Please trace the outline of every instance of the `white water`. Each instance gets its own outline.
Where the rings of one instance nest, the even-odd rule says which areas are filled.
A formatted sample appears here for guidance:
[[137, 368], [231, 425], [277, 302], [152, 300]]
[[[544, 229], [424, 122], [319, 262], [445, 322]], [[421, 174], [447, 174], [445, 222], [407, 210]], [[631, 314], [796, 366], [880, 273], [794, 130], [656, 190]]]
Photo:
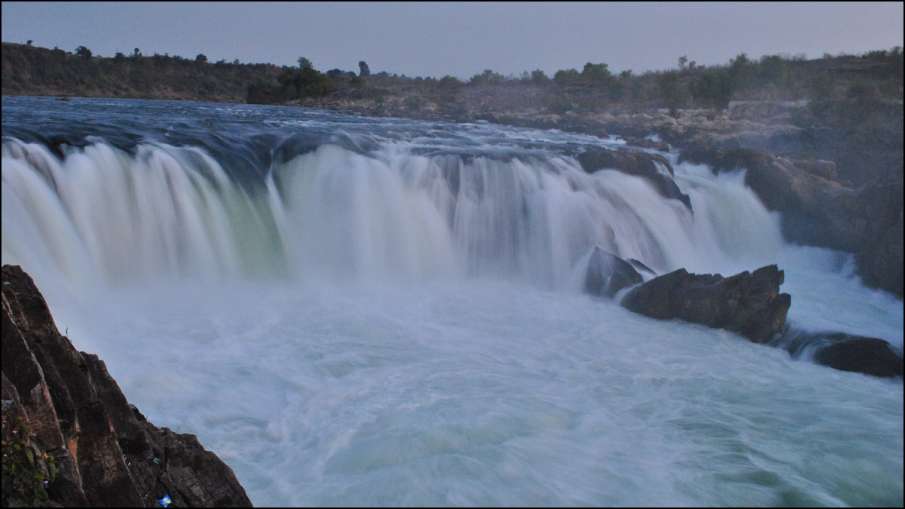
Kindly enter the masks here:
[[[783, 350], [751, 344], [729, 333], [677, 322], [654, 321], [578, 293], [588, 252], [596, 244], [662, 272], [683, 266], [694, 272], [732, 273], [776, 262], [786, 271], [785, 290], [794, 296], [789, 320], [798, 327], [876, 335], [902, 347], [902, 303], [884, 293], [865, 289], [851, 273], [850, 259], [838, 253], [784, 244], [776, 215], [768, 213], [736, 174], [713, 177], [704, 167], [677, 165], [677, 184], [692, 197], [694, 215], [676, 200], [663, 200], [644, 180], [609, 171], [586, 175], [570, 157], [550, 156], [505, 162], [479, 157], [468, 162], [412, 155], [403, 144], [388, 144], [370, 158], [328, 145], [273, 169], [262, 185], [240, 187], [201, 149], [140, 145], [134, 158], [101, 143], [71, 154], [61, 163], [37, 145], [4, 141], [2, 169], [2, 263], [19, 263], [32, 274], [50, 302], [58, 324], [81, 349], [99, 352], [127, 395], [155, 423], [199, 435], [203, 443], [231, 464], [256, 505], [381, 504], [681, 505], [902, 504], [902, 384], [791, 360]], [[443, 171], [459, 174], [457, 187]]]

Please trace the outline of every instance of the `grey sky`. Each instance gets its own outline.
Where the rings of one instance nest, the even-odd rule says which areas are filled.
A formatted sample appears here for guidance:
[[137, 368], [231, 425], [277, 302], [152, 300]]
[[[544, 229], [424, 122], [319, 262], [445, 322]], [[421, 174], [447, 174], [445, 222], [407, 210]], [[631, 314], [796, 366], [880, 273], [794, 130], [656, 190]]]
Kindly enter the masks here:
[[356, 69], [358, 60], [366, 59], [374, 73], [383, 70], [414, 76], [450, 74], [465, 78], [488, 68], [507, 74], [540, 68], [549, 73], [562, 68], [579, 68], [586, 62], [607, 62], [613, 70], [631, 69], [639, 71], [672, 67], [681, 54], [703, 64], [722, 63], [742, 51], [753, 57], [774, 53], [805, 54], [812, 58], [824, 53], [857, 52], [903, 45], [903, 3], [636, 3], [132, 3], [2, 2], [2, 41], [23, 42], [32, 38], [35, 45], [70, 50], [83, 43], [99, 55], [111, 56], [117, 51], [128, 53], [137, 46], [144, 54], [171, 53], [189, 57], [203, 51], [211, 61], [222, 59], [295, 65], [298, 56], [308, 56], [318, 69]]

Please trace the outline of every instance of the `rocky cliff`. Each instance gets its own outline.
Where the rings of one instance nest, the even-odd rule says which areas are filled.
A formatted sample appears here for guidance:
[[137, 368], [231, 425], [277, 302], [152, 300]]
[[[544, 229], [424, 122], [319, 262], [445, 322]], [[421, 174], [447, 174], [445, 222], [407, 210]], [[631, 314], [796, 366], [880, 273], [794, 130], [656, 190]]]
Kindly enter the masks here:
[[148, 507], [172, 505], [178, 507], [250, 507], [251, 503], [229, 466], [201, 445], [194, 435], [177, 433], [154, 425], [129, 403], [98, 356], [76, 350], [68, 338], [59, 333], [45, 301], [29, 276], [19, 266], [2, 266], [2, 374], [3, 506], [111, 506]]

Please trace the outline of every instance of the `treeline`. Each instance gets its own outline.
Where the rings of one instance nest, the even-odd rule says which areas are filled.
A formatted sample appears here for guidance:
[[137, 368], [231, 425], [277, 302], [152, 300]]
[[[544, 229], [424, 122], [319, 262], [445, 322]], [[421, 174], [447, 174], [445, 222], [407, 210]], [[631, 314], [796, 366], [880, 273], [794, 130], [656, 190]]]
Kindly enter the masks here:
[[2, 67], [2, 94], [109, 96], [244, 101], [251, 103], [362, 106], [371, 113], [434, 114], [456, 117], [517, 110], [541, 113], [593, 112], [599, 111], [698, 108], [725, 109], [731, 100], [777, 100], [869, 98], [902, 99], [903, 49], [876, 50], [859, 55], [829, 55], [809, 60], [801, 56], [768, 55], [755, 60], [742, 53], [723, 65], [703, 66], [682, 55], [673, 69], [636, 74], [629, 70], [613, 72], [606, 63], [586, 63], [582, 69], [562, 69], [549, 76], [540, 69], [509, 77], [488, 69], [464, 81], [453, 77], [410, 77], [382, 72], [372, 73], [366, 61], [359, 62], [358, 72], [338, 69], [319, 71], [308, 58], [299, 58], [297, 67], [220, 61], [212, 64], [202, 53], [192, 58], [157, 54], [145, 57], [139, 49], [105, 58], [94, 56], [89, 48], [81, 46], [71, 52], [3, 42]]
[[7, 95], [42, 95], [210, 100], [217, 101], [244, 101], [248, 85], [264, 76], [276, 76], [282, 68], [269, 64], [242, 64], [237, 61], [209, 62], [205, 55], [199, 54], [192, 58], [162, 54], [145, 55], [136, 47], [127, 54], [119, 52], [112, 57], [99, 57], [83, 45], [71, 51], [55, 48], [51, 49], [19, 44], [2, 43], [2, 94]]
[[541, 70], [527, 71], [518, 76], [506, 76], [488, 69], [464, 81], [451, 76], [440, 78], [407, 77], [383, 72], [374, 74], [334, 69], [323, 74], [309, 65], [284, 70], [274, 79], [257, 81], [249, 90], [247, 101], [257, 103], [287, 103], [341, 105], [372, 103], [371, 112], [400, 114], [437, 113], [458, 117], [484, 113], [528, 111], [543, 113], [590, 112], [617, 110], [640, 111], [665, 107], [674, 112], [683, 108], [726, 109], [732, 100], [770, 100], [774, 101], [902, 98], [903, 55], [900, 46], [889, 50], [878, 50], [859, 55], [825, 55], [821, 58], [808, 60], [802, 56], [769, 55], [753, 60], [742, 52], [725, 65], [702, 66], [682, 55], [673, 69], [635, 74], [631, 71], [612, 72], [606, 63], [586, 63], [582, 69], [560, 69], [551, 77]]

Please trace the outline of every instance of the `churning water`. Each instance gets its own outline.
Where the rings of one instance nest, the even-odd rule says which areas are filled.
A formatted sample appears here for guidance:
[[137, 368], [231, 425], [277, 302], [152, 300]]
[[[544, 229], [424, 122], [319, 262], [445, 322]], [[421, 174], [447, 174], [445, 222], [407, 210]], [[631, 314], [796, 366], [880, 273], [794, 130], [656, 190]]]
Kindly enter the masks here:
[[676, 183], [691, 197], [693, 212], [677, 201], [664, 199], [642, 179], [607, 170], [587, 175], [573, 157], [587, 146], [616, 146], [621, 140], [482, 124], [452, 124], [358, 117], [293, 108], [143, 101], [4, 98], [2, 164], [2, 262], [21, 264], [46, 295], [59, 327], [81, 349], [99, 353], [129, 398], [155, 423], [193, 434], [230, 464], [256, 505], [528, 504], [533, 505], [814, 505], [903, 504], [903, 383], [825, 368], [719, 330], [646, 318], [580, 292], [589, 253], [595, 244], [663, 272], [678, 268], [728, 274], [777, 262], [785, 272], [793, 327], [877, 335], [902, 348], [903, 304], [889, 295], [861, 286], [847, 254], [785, 243], [777, 215], [767, 211], [737, 173], [715, 177], [703, 166], [676, 164]]

